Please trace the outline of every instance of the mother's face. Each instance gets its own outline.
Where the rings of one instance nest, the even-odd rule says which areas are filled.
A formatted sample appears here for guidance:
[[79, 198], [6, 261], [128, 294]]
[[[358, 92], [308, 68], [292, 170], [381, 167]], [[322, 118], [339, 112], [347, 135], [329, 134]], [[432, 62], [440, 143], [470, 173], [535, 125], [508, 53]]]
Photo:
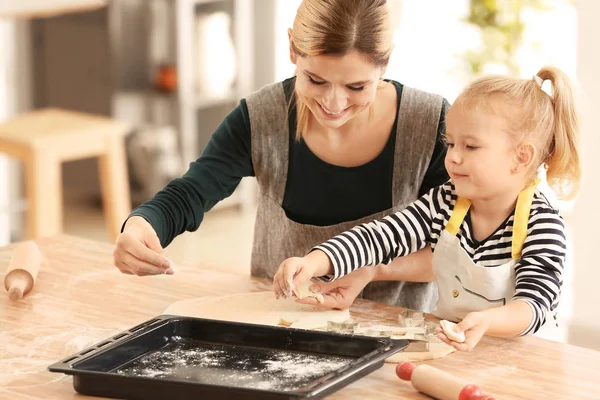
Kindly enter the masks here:
[[311, 111], [317, 121], [325, 128], [338, 128], [368, 108], [375, 101], [378, 84], [385, 71], [384, 67], [377, 66], [355, 51], [343, 56], [333, 56], [327, 55], [304, 57], [291, 55], [291, 60], [297, 66], [296, 90]]

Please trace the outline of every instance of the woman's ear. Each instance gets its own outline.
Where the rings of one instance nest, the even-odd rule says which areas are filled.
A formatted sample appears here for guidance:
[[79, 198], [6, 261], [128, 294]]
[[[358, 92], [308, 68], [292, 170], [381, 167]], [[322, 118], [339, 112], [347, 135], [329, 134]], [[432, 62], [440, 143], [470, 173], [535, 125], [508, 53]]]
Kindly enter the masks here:
[[[387, 63], [381, 67], [381, 79], [383, 79], [383, 77], [385, 74], [386, 73], [389, 62], [389, 59]], [[391, 51], [392, 53], [395, 46], [395, 44], [393, 44], [391, 45], [392, 49]]]
[[536, 155], [536, 150], [535, 146], [530, 143], [523, 143], [517, 147], [514, 159], [513, 172], [518, 172], [530, 169], [535, 159]]
[[297, 61], [297, 56], [293, 49], [292, 29], [290, 27], [288, 30], [289, 48], [290, 56], [290, 60], [295, 66]]

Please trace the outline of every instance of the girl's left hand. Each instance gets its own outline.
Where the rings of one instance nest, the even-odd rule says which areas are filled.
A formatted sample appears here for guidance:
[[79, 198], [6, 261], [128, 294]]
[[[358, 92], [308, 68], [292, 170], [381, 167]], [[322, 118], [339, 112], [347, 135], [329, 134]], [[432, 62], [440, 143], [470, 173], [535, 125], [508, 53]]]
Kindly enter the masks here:
[[464, 319], [454, 327], [457, 333], [464, 332], [466, 338], [464, 342], [462, 343], [450, 340], [443, 332], [442, 328], [439, 325], [436, 329], [437, 337], [444, 342], [460, 351], [471, 351], [479, 342], [487, 330], [490, 324], [489, 318], [484, 312], [473, 312], [466, 315]]

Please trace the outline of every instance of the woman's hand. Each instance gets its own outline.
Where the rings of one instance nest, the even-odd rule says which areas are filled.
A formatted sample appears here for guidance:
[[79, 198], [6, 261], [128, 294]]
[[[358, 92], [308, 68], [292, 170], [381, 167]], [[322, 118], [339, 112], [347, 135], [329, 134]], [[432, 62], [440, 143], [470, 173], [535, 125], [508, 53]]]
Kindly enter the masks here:
[[316, 283], [311, 286], [313, 292], [322, 294], [324, 298], [324, 303], [318, 303], [316, 299], [311, 297], [296, 301], [305, 304], [311, 304], [330, 309], [339, 309], [341, 310], [348, 309], [367, 284], [371, 282], [375, 275], [375, 267], [368, 266], [357, 270], [341, 278], [329, 283], [323, 282]]
[[466, 338], [464, 342], [462, 343], [451, 340], [444, 334], [443, 330], [439, 325], [436, 329], [437, 337], [444, 342], [460, 351], [470, 351], [474, 349], [486, 332], [490, 325], [490, 320], [488, 314], [481, 312], [472, 312], [467, 314], [463, 320], [454, 326], [454, 331], [457, 333], [464, 332]]
[[135, 216], [129, 218], [122, 233], [118, 236], [113, 253], [113, 263], [122, 273], [141, 276], [165, 274], [173, 274], [174, 271], [168, 258], [165, 256], [158, 237], [151, 225], [142, 217]]

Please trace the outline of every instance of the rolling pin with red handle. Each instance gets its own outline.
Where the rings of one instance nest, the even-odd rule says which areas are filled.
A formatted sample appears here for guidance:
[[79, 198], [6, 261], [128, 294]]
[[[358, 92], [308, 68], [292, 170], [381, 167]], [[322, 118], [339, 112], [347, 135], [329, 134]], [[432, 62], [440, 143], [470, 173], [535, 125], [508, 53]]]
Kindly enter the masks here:
[[17, 245], [7, 269], [4, 281], [5, 287], [9, 294], [10, 300], [18, 300], [30, 292], [36, 281], [42, 259], [40, 251], [37, 245], [32, 241], [27, 241]]
[[396, 373], [400, 379], [410, 381], [415, 389], [434, 398], [441, 400], [495, 400], [490, 396], [482, 393], [480, 389], [476, 386], [471, 384], [467, 384], [458, 378], [450, 374], [425, 364], [417, 366], [410, 362], [401, 362], [396, 368]]

